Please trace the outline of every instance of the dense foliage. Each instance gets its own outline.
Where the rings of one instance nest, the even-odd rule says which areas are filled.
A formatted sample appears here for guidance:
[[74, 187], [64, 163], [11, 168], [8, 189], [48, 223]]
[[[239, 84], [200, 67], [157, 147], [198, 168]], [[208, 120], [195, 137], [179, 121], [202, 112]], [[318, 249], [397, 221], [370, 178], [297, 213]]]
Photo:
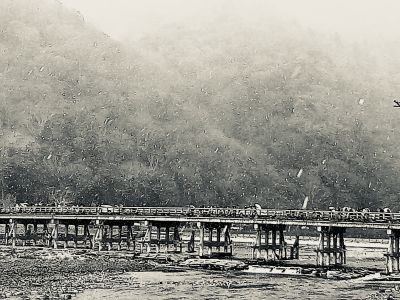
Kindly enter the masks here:
[[390, 206], [397, 209], [399, 190], [397, 176], [399, 169], [395, 123], [400, 112], [392, 108], [392, 101], [400, 92], [397, 84], [400, 62], [390, 55], [397, 53], [393, 47], [385, 49], [386, 56], [382, 57], [374, 44], [360, 44], [342, 41], [339, 36], [322, 36], [308, 30], [271, 20], [261, 26], [251, 27], [236, 20], [211, 22], [202, 30], [171, 27], [129, 46], [120, 44], [86, 24], [82, 17], [51, 1], [15, 0], [2, 0], [0, 6], [0, 171], [2, 198], [34, 203], [62, 201], [87, 205], [101, 203], [133, 205], [245, 205], [257, 202], [266, 207], [300, 208], [306, 196], [310, 198], [310, 206], [325, 208], [330, 205], [348, 205], [356, 208]]

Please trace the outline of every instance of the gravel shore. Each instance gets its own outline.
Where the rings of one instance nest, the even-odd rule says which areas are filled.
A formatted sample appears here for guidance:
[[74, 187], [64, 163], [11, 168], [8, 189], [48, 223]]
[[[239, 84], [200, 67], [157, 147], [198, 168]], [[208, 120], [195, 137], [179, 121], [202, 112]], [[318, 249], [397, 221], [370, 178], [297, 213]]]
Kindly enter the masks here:
[[[61, 249], [57, 250], [39, 247], [29, 247], [12, 249], [0, 246], [0, 299], [48, 299], [59, 300], [70, 299], [86, 290], [127, 290], [144, 288], [141, 284], [131, 278], [133, 276], [120, 276], [128, 272], [139, 272], [173, 270], [179, 271], [181, 267], [177, 266], [180, 259], [186, 259], [189, 257], [172, 256], [175, 268], [170, 263], [161, 265], [149, 256], [142, 259], [135, 258], [132, 252], [105, 251], [101, 252], [79, 249]], [[395, 289], [380, 289], [367, 299], [390, 299], [394, 295], [399, 298], [398, 285]], [[227, 259], [226, 264], [239, 263]], [[367, 270], [365, 274], [357, 275], [364, 276], [371, 272]], [[214, 260], [207, 260], [208, 264]], [[223, 288], [230, 288], [224, 284]], [[186, 260], [186, 264], [192, 260]], [[196, 262], [201, 260], [193, 260]], [[192, 285], [196, 285], [195, 281]]]
[[8, 298], [17, 299], [70, 299], [76, 294], [81, 292], [86, 289], [99, 288], [112, 288], [120, 286], [127, 288], [132, 284], [129, 280], [120, 276], [123, 272], [136, 272], [153, 270], [154, 266], [149, 262], [141, 260], [133, 259], [133, 255], [118, 253], [105, 252], [100, 254], [92, 251], [57, 250], [43, 249], [40, 248], [30, 249], [25, 248], [14, 251], [0, 249], [0, 299]]

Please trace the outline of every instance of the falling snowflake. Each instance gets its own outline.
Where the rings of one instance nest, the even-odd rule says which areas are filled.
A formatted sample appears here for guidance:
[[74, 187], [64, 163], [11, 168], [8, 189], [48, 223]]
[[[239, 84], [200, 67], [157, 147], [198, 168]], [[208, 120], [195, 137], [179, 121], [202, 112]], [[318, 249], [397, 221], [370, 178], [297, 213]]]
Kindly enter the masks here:
[[302, 175], [303, 171], [303, 169], [300, 169], [297, 175], [297, 179], [298, 178]]

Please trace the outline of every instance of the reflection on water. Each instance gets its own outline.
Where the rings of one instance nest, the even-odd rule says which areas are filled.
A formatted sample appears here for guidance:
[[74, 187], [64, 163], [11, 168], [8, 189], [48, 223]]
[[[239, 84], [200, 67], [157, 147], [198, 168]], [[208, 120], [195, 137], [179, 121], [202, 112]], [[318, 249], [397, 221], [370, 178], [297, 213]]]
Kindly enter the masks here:
[[192, 271], [185, 272], [148, 272], [128, 273], [122, 276], [128, 276], [134, 285], [129, 288], [124, 288], [88, 290], [77, 296], [77, 300], [98, 299], [119, 299], [123, 300], [138, 299], [251, 299], [325, 299], [364, 299], [380, 290], [391, 289], [396, 285], [392, 282], [382, 283], [369, 283], [358, 280], [337, 281], [318, 278], [296, 277], [283, 277], [264, 274], [224, 273], [212, 273]]

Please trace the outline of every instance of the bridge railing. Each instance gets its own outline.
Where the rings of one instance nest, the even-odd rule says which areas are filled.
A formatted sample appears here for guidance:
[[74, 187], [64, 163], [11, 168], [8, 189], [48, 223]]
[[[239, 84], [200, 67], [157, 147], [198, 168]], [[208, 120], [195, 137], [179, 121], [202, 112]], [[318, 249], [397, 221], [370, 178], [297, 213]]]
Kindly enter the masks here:
[[48, 207], [50, 206], [28, 206], [26, 207], [20, 207], [0, 208], [0, 214], [6, 215], [23, 214], [80, 215], [123, 215], [156, 216], [186, 217], [229, 218], [253, 218], [277, 220], [306, 220], [364, 222], [389, 222], [400, 223], [400, 213], [368, 212], [325, 211], [307, 210], [293, 210], [263, 209], [257, 210], [253, 208], [220, 208], [214, 207], [206, 208], [184, 207], [133, 207], [111, 206], [90, 207], [72, 206]]

